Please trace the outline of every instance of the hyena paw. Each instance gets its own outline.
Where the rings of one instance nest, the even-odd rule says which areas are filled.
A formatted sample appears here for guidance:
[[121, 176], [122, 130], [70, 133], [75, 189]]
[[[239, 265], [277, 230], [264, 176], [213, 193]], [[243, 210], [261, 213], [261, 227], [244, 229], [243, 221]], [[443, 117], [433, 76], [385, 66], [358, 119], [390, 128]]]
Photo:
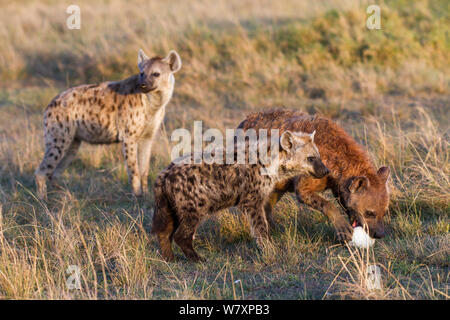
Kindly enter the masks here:
[[351, 225], [344, 219], [341, 219], [340, 221], [334, 224], [335, 225], [336, 235], [338, 241], [343, 242], [351, 240], [353, 229]]
[[142, 190], [140, 186], [140, 185], [138, 186], [133, 186], [133, 192], [134, 196], [139, 197], [141, 197], [143, 195]]
[[36, 180], [37, 194], [39, 199], [42, 200], [46, 201], [47, 199], [47, 187], [46, 182], [47, 184], [47, 178], [46, 180], [45, 176], [39, 175], [37, 175], [35, 176]]
[[188, 259], [193, 262], [195, 263], [204, 262], [206, 261], [206, 259], [200, 256], [196, 253], [192, 253], [188, 255]]
[[268, 236], [266, 237], [260, 237], [256, 238], [256, 242], [258, 250], [263, 251], [264, 251], [264, 249], [271, 246], [273, 244]]

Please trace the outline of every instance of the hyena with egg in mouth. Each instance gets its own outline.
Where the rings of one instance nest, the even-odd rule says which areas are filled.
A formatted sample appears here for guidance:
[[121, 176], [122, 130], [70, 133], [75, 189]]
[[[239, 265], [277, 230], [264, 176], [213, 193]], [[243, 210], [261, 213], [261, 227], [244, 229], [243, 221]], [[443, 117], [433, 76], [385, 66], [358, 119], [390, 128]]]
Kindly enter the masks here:
[[[301, 174], [310, 175], [321, 178], [328, 174], [328, 169], [323, 165], [317, 148], [314, 143], [314, 134], [296, 133], [285, 131], [279, 140], [279, 153], [273, 160], [270, 156], [268, 161], [258, 161], [254, 164], [250, 164], [248, 160], [248, 147], [245, 163], [224, 164], [203, 162], [199, 164], [194, 163], [194, 157], [187, 157], [188, 163], [181, 161], [172, 163], [158, 175], [154, 185], [155, 200], [156, 204], [153, 222], [152, 233], [156, 234], [159, 242], [163, 258], [169, 261], [175, 260], [172, 248], [172, 239], [176, 242], [188, 259], [195, 261], [201, 260], [192, 245], [195, 232], [201, 221], [211, 214], [230, 207], [236, 206], [251, 219], [252, 233], [255, 237], [259, 246], [269, 237], [268, 225], [264, 211], [264, 204], [266, 199], [270, 194], [276, 182], [288, 178]], [[237, 154], [235, 149], [233, 158], [237, 160]]]
[[42, 199], [46, 198], [47, 191], [46, 182], [58, 178], [73, 159], [82, 141], [92, 144], [108, 144], [122, 142], [124, 157], [126, 161], [129, 180], [134, 194], [138, 196], [148, 192], [148, 174], [152, 143], [164, 117], [166, 105], [171, 98], [174, 87], [174, 73], [181, 69], [181, 59], [175, 51], [171, 51], [165, 58], [158, 57], [148, 58], [143, 51], [139, 49], [138, 58], [138, 66], [141, 73], [120, 81], [103, 83], [91, 85], [82, 85], [68, 89], [55, 97], [46, 108], [44, 115], [44, 129], [45, 151], [44, 158], [35, 173], [38, 196]]

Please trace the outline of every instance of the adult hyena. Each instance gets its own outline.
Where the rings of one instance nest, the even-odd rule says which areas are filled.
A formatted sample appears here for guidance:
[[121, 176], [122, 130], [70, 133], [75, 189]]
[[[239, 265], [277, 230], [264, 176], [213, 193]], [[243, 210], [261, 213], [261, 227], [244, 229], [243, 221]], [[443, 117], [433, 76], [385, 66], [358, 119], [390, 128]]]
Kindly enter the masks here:
[[[381, 167], [377, 170], [366, 151], [349, 135], [339, 126], [331, 120], [324, 117], [309, 115], [299, 111], [285, 110], [272, 110], [270, 111], [251, 114], [237, 127], [243, 129], [280, 129], [280, 133], [286, 130], [300, 130], [306, 132], [316, 132], [315, 142], [318, 148], [324, 163], [330, 170], [330, 174], [321, 179], [312, 179], [306, 176], [300, 176], [282, 181], [277, 183], [266, 205], [266, 212], [269, 223], [273, 226], [272, 208], [285, 192], [295, 192], [299, 201], [323, 212], [330, 220], [334, 226], [339, 240], [348, 240], [351, 236], [353, 227], [360, 225], [367, 226], [372, 237], [381, 238], [385, 234], [384, 229], [383, 218], [388, 209], [389, 201], [389, 191], [387, 181], [391, 172], [388, 167]], [[330, 188], [348, 215], [350, 223], [345, 219], [338, 208], [318, 193]]]
[[149, 59], [141, 49], [138, 54], [138, 67], [141, 73], [120, 81], [103, 83], [91, 85], [83, 85], [68, 89], [55, 97], [46, 108], [44, 115], [44, 129], [45, 151], [44, 158], [35, 173], [38, 194], [40, 198], [46, 198], [46, 180], [57, 178], [73, 159], [82, 141], [94, 144], [107, 144], [122, 142], [124, 157], [126, 161], [129, 180], [132, 186], [133, 193], [137, 196], [148, 192], [147, 180], [152, 143], [165, 114], [165, 107], [171, 98], [174, 87], [174, 75], [181, 67], [181, 59], [175, 51], [171, 51], [166, 58], [154, 57]]
[[[193, 238], [197, 227], [203, 218], [220, 210], [236, 205], [242, 212], [250, 217], [253, 232], [259, 246], [264, 239], [269, 239], [268, 226], [263, 207], [265, 200], [273, 189], [275, 182], [301, 174], [311, 174], [317, 177], [323, 177], [328, 173], [328, 169], [321, 162], [319, 153], [313, 141], [314, 134], [294, 133], [286, 130], [279, 140], [280, 152], [272, 161], [263, 162], [259, 161], [255, 164], [250, 164], [247, 159], [244, 164], [192, 163], [172, 163], [157, 177], [154, 187], [156, 206], [153, 222], [152, 232], [157, 234], [163, 258], [169, 261], [174, 259], [172, 248], [172, 238], [179, 245], [186, 256], [195, 262], [200, 259], [192, 245]], [[234, 159], [238, 158], [235, 150]], [[263, 174], [269, 172], [273, 174]]]

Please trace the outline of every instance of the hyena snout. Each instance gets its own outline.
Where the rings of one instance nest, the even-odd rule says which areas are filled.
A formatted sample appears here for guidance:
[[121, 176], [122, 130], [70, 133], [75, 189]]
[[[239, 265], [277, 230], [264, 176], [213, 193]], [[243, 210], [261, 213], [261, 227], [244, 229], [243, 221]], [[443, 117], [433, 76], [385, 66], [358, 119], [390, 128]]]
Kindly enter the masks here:
[[384, 238], [385, 234], [385, 230], [384, 225], [382, 222], [378, 222], [374, 227], [371, 227], [369, 224], [369, 235], [373, 238], [379, 239]]
[[307, 159], [310, 164], [312, 169], [311, 174], [313, 177], [318, 178], [322, 178], [329, 174], [330, 171], [329, 170], [323, 163], [320, 158], [316, 157], [308, 157]]
[[141, 74], [139, 87], [143, 93], [147, 93], [156, 89], [156, 85], [154, 81], [146, 79], [145, 76], [144, 76]]

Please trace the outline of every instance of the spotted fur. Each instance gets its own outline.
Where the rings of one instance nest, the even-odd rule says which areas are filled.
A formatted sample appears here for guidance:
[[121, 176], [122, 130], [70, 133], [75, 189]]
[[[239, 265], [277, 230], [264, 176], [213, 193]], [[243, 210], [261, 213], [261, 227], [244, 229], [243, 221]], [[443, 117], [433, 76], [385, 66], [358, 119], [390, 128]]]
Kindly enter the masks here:
[[82, 141], [92, 144], [108, 144], [122, 142], [124, 156], [133, 192], [137, 197], [144, 192], [148, 192], [147, 181], [151, 148], [155, 135], [164, 117], [166, 106], [172, 96], [174, 85], [174, 73], [180, 69], [181, 61], [177, 53], [172, 50], [166, 58], [155, 57], [150, 59], [140, 50], [138, 56], [138, 66], [141, 73], [120, 81], [78, 86], [69, 89], [56, 96], [47, 107], [44, 113], [44, 129], [45, 151], [44, 158], [35, 173], [38, 194], [40, 198], [46, 198], [46, 181], [58, 178], [75, 156]]
[[[390, 174], [389, 167], [381, 167], [377, 170], [366, 151], [342, 128], [331, 120], [321, 116], [308, 114], [298, 111], [282, 109], [250, 114], [238, 127], [242, 129], [279, 129], [281, 133], [285, 130], [299, 130], [305, 132], [316, 132], [315, 141], [324, 163], [330, 170], [330, 174], [321, 179], [311, 179], [310, 177], [300, 176], [277, 183], [266, 205], [267, 218], [273, 226], [272, 208], [285, 192], [295, 192], [299, 201], [323, 212], [335, 226], [338, 240], [349, 240], [353, 231], [352, 225], [367, 225], [371, 236], [379, 238], [384, 236], [384, 229], [383, 218], [388, 209], [389, 201], [389, 190], [387, 182]], [[319, 193], [330, 188], [349, 217], [350, 223], [335, 205], [323, 197]]]
[[[312, 174], [322, 177], [329, 172], [320, 160], [320, 156], [314, 143], [312, 135], [292, 133], [288, 131], [283, 134], [280, 139], [281, 150], [278, 159], [263, 165], [260, 160], [257, 164], [238, 164], [176, 163], [171, 163], [157, 178], [154, 185], [154, 190], [156, 206], [154, 215], [152, 232], [157, 235], [163, 257], [170, 261], [174, 259], [172, 248], [172, 239], [178, 244], [189, 259], [195, 261], [200, 259], [193, 247], [192, 243], [197, 226], [206, 217], [216, 212], [236, 205], [242, 212], [250, 217], [253, 234], [260, 246], [264, 240], [269, 239], [268, 226], [263, 207], [266, 199], [272, 190], [276, 182], [300, 174]], [[262, 168], [271, 171], [271, 175], [263, 174]], [[235, 151], [234, 158], [238, 157]]]

